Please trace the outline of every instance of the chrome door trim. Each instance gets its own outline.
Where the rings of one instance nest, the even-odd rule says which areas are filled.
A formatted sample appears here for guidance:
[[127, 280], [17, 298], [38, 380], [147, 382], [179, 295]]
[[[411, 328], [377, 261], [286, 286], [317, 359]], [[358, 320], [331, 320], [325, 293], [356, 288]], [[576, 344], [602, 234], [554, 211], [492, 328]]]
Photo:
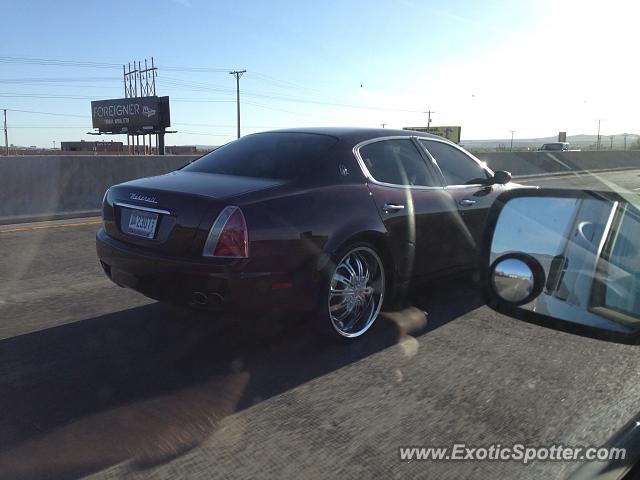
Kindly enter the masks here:
[[[488, 167], [486, 163], [480, 160], [472, 154], [458, 145], [444, 139], [416, 136], [417, 143], [419, 143], [421, 147], [433, 161], [436, 167], [444, 180], [444, 176], [436, 159], [432, 156], [427, 147], [423, 145], [420, 141], [421, 140], [443, 143], [457, 149], [493, 177], [494, 173], [493, 170]], [[488, 186], [481, 184], [454, 184], [450, 185], [446, 185], [446, 189], [456, 188], [454, 189], [483, 186]]]
[[[393, 184], [379, 181], [375, 179], [368, 169], [360, 154], [360, 148], [361, 148], [369, 144], [387, 140], [397, 140], [399, 139], [411, 141], [415, 146], [415, 143], [412, 139], [417, 137], [409, 135], [395, 135], [393, 136], [377, 137], [360, 142], [353, 147], [352, 151], [362, 172], [369, 182], [386, 187], [397, 188], [405, 190], [409, 189], [424, 190], [443, 190], [445, 186], [431, 186], [405, 185]], [[420, 149], [418, 153], [422, 153]]]

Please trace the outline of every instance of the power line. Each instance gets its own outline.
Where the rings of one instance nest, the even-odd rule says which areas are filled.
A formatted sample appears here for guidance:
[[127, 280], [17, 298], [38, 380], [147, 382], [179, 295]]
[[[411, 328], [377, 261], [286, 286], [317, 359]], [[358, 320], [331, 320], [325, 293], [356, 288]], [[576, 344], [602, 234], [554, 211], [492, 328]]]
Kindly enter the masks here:
[[[236, 128], [236, 125], [228, 124], [219, 124], [197, 123], [173, 122], [172, 121], [172, 125], [195, 126], [209, 127], [216, 128]], [[279, 128], [277, 127], [261, 125], [244, 125], [245, 127], [250, 128]]]
[[11, 109], [5, 109], [8, 111], [24, 113], [39, 114], [46, 115], [61, 116], [74, 117], [85, 118], [89, 118], [90, 116], [89, 115], [69, 114], [61, 113], [47, 112], [27, 110]]
[[233, 135], [229, 134], [225, 134], [207, 133], [201, 132], [183, 131], [178, 132], [180, 133], [192, 135], [212, 136], [225, 137], [230, 137]]
[[[20, 64], [65, 67], [92, 68], [116, 68], [121, 69], [122, 63], [99, 62], [91, 61], [67, 60], [48, 58], [24, 57], [18, 57], [0, 56], [0, 63]], [[228, 72], [229, 68], [193, 67], [184, 67], [165, 65], [160, 65], [159, 68], [170, 71], [184, 71], [208, 73], [212, 72], [223, 73]]]
[[[260, 98], [274, 100], [341, 107], [383, 111], [390, 111], [410, 113], [422, 113], [417, 110], [378, 107], [336, 102], [330, 102], [298, 97], [291, 97], [275, 94], [253, 92], [247, 91], [244, 95]], [[0, 58], [0, 63], [9, 63], [30, 64], [50, 66], [88, 67], [93, 68], [121, 68], [121, 64], [102, 62], [66, 60], [44, 58], [8, 57], [4, 56]], [[203, 67], [180, 67], [164, 65], [158, 68], [169, 71], [179, 71], [208, 73], [213, 72], [219, 73], [226, 72], [230, 69]], [[299, 88], [299, 85], [286, 80], [281, 80], [260, 73], [254, 74], [255, 77], [272, 82]], [[211, 88], [201, 84], [204, 89], [216, 91], [216, 88]], [[32, 98], [48, 98], [46, 97], [40, 97], [32, 96]], [[80, 96], [73, 99], [80, 99]], [[2, 96], [10, 96], [6, 94]]]
[[87, 127], [86, 125], [78, 126], [71, 126], [49, 125], [45, 125], [41, 126], [35, 125], [11, 125], [8, 129], [68, 129], [66, 128], [86, 129]]
[[63, 83], [83, 81], [116, 81], [120, 79], [117, 77], [24, 77], [20, 78], [0, 78], [0, 83], [5, 84], [41, 83]]
[[7, 92], [5, 93], [0, 93], [0, 97], [11, 98], [31, 98], [54, 99], [65, 99], [88, 100], [92, 100], [96, 98], [92, 96], [67, 95], [65, 94], [49, 94], [29, 93], [25, 93]]
[[80, 61], [39, 58], [17, 57], [0, 56], [0, 63], [26, 64], [33, 65], [56, 66], [82, 67], [95, 68], [113, 68], [115, 67], [120, 68], [120, 64], [102, 62]]

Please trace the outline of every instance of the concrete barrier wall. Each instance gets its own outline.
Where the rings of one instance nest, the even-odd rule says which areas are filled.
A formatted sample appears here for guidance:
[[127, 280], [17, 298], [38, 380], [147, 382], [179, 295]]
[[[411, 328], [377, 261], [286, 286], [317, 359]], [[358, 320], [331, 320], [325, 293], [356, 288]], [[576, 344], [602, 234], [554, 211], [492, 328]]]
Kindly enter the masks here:
[[17, 156], [15, 157], [0, 157], [0, 224], [11, 223], [31, 219], [60, 218], [97, 213], [104, 193], [109, 186], [132, 179], [169, 172], [189, 162], [195, 156]]
[[520, 176], [542, 174], [549, 174], [578, 171], [629, 168], [640, 168], [640, 151], [605, 151], [586, 151], [582, 152], [560, 152], [556, 153], [542, 152], [503, 152], [477, 153], [476, 156], [487, 163], [494, 170], [504, 170], [509, 171], [515, 176]]
[[[59, 218], [97, 214], [103, 194], [109, 186], [136, 178], [167, 173], [187, 163], [197, 157], [191, 156], [102, 156], [36, 156], [0, 157], [0, 224], [48, 218]], [[556, 153], [530, 152], [509, 152], [481, 153], [476, 155], [493, 169], [510, 171], [514, 177], [541, 174], [555, 174], [574, 171], [627, 168], [640, 168], [640, 151], [625, 152], [572, 152]]]

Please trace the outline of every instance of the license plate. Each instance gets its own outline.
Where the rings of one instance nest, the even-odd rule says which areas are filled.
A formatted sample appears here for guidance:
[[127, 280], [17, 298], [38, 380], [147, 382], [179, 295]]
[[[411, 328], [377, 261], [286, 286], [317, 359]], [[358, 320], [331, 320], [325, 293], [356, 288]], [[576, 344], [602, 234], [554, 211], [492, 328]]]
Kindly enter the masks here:
[[151, 239], [155, 238], [154, 237], [158, 218], [158, 214], [154, 213], [132, 210], [127, 230], [128, 233], [134, 235]]

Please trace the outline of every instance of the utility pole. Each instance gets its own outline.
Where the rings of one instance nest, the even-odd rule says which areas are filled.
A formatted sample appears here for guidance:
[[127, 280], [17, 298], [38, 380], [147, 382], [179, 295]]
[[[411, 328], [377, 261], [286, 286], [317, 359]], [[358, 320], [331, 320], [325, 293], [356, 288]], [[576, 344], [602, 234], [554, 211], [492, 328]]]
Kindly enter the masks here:
[[514, 150], [513, 149], [513, 140], [515, 131], [511, 130], [511, 134], [510, 151]]
[[612, 134], [610, 137], [610, 150], [613, 150], [613, 143], [614, 137]]
[[6, 156], [9, 156], [8, 132], [7, 129], [7, 110], [3, 108], [4, 118], [4, 132], [5, 142]]
[[600, 151], [601, 147], [601, 140], [600, 131], [601, 123], [601, 119], [598, 119], [598, 126], [597, 139], [596, 150], [599, 151]]
[[627, 139], [628, 133], [624, 133], [623, 135], [624, 141], [624, 151], [628, 150], [627, 149]]
[[429, 110], [430, 111], [422, 112], [425, 113], [428, 115], [427, 130], [428, 133], [430, 130], [431, 118], [431, 114], [437, 112], [433, 112]]
[[246, 73], [246, 70], [239, 71], [234, 71], [228, 72], [236, 78], [237, 103], [237, 138], [240, 138], [240, 96], [239, 81], [243, 74]]

